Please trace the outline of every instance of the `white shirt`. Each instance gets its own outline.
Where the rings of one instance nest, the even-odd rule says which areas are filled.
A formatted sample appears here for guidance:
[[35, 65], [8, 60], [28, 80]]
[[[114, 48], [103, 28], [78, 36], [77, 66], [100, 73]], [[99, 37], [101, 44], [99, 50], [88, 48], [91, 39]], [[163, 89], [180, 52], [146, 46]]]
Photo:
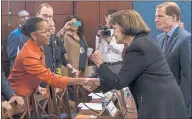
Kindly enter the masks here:
[[[116, 62], [122, 61], [122, 53], [124, 48], [124, 44], [117, 44], [116, 41], [115, 37], [113, 35], [111, 42], [109, 44], [103, 39], [102, 38], [100, 43], [100, 39], [97, 35], [96, 37], [96, 45], [95, 49], [99, 51], [101, 53], [103, 60], [103, 62], [111, 63]], [[111, 29], [111, 34], [113, 34], [113, 29]]]

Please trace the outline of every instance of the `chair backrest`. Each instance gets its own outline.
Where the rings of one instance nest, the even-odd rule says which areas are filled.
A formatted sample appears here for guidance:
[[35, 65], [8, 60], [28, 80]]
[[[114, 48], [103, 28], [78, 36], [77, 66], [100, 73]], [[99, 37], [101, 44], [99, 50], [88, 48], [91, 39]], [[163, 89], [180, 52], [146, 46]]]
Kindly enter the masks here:
[[55, 114], [60, 115], [64, 113], [65, 113], [68, 115], [64, 118], [72, 118], [71, 112], [69, 104], [68, 92], [66, 88], [64, 89], [60, 89], [51, 87], [52, 91], [52, 93], [54, 93], [52, 98], [52, 102], [54, 102], [55, 106], [54, 104], [55, 108], [54, 106], [55, 109], [56, 107], [57, 113]]
[[126, 119], [128, 118], [128, 110], [126, 106], [125, 98], [124, 97], [124, 93], [123, 88], [122, 90], [118, 90], [115, 92], [118, 102], [119, 109], [121, 113], [123, 118]]
[[[40, 94], [39, 94], [36, 92], [32, 94], [31, 100], [32, 104], [35, 114], [35, 118], [37, 119], [41, 119], [43, 115], [49, 115], [51, 114], [52, 116], [53, 112], [52, 108], [53, 106], [51, 100], [50, 91], [48, 86], [46, 89], [46, 94], [44, 96]], [[48, 111], [47, 112], [46, 107], [48, 107]]]

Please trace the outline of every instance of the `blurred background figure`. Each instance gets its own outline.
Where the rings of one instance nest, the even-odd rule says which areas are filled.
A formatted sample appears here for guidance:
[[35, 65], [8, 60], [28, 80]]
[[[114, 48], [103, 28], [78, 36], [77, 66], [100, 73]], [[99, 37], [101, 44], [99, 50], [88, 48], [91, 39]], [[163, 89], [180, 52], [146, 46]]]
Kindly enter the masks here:
[[24, 35], [21, 33], [21, 28], [24, 23], [25, 25], [26, 20], [30, 18], [30, 17], [29, 13], [25, 10], [22, 10], [18, 12], [17, 17], [18, 27], [9, 34], [8, 39], [7, 49], [8, 57], [10, 61], [10, 70], [12, 69], [15, 59], [18, 53], [19, 48], [18, 47], [20, 43], [24, 41], [25, 42], [28, 38]]

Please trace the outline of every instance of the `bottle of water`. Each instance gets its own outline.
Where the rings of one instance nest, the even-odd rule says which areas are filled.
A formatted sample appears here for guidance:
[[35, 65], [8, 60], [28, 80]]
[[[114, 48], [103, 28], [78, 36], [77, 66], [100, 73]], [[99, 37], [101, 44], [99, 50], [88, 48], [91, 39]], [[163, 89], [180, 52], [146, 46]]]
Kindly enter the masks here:
[[102, 100], [102, 107], [104, 110], [107, 105], [109, 101], [107, 98], [103, 97]]
[[131, 93], [128, 87], [127, 87], [123, 89], [124, 91], [124, 97], [126, 105], [127, 108], [131, 108]]

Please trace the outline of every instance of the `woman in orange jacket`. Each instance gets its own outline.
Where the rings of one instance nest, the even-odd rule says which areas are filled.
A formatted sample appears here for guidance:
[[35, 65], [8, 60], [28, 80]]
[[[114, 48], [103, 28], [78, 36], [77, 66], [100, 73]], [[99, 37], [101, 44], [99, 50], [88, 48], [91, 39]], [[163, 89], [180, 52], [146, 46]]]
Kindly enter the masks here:
[[[46, 68], [45, 64], [45, 60], [44, 51], [42, 46], [44, 45], [48, 45], [49, 44], [50, 34], [49, 28], [46, 21], [41, 18], [37, 17], [35, 17], [28, 20], [27, 20], [26, 24], [22, 26], [22, 33], [30, 38], [24, 46], [16, 58], [14, 65], [10, 73], [9, 80], [11, 85], [17, 94], [24, 96], [31, 95], [38, 87], [42, 80], [43, 81], [55, 87], [61, 88], [65, 88], [68, 85], [74, 85], [79, 84], [83, 86], [88, 90], [90, 91], [96, 87], [97, 86], [93, 84], [97, 84], [99, 80], [95, 78], [71, 78], [57, 75], [53, 73], [48, 69]], [[67, 23], [66, 26], [67, 28], [72, 23]]]

